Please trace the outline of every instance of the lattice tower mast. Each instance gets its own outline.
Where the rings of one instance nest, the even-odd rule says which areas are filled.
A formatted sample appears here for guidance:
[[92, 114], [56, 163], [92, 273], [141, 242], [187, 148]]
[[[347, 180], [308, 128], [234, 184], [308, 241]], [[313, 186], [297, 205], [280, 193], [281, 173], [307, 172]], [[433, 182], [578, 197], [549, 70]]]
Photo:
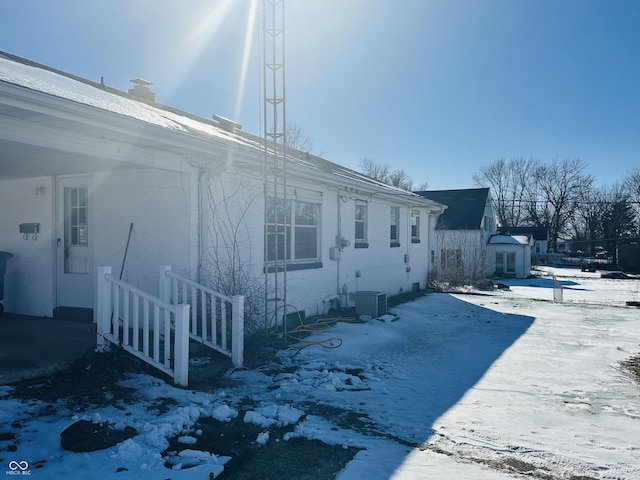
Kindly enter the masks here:
[[[284, 0], [263, 0], [263, 97], [264, 127], [263, 148], [264, 158], [265, 228], [264, 249], [265, 267], [265, 298], [266, 328], [268, 333], [272, 324], [277, 327], [279, 314], [286, 317], [287, 299], [287, 253], [289, 248], [287, 230], [290, 223], [289, 216], [293, 214], [290, 210], [287, 199], [287, 147], [286, 128]], [[284, 338], [286, 344], [286, 320], [283, 320]]]

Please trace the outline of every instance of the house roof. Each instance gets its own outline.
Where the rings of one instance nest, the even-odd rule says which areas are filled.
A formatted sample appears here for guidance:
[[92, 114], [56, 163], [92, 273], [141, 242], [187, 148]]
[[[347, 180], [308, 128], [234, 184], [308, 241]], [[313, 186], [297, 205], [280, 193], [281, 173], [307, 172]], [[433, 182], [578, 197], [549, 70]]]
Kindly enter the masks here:
[[[13, 85], [36, 92], [132, 119], [168, 132], [182, 134], [186, 141], [202, 140], [222, 146], [233, 147], [234, 151], [247, 153], [257, 168], [260, 159], [264, 152], [264, 140], [260, 137], [238, 130], [229, 131], [219, 127], [219, 123], [149, 100], [144, 100], [122, 91], [0, 51], [0, 84]], [[359, 187], [370, 195], [381, 195], [410, 205], [439, 209], [443, 207], [436, 202], [408, 191], [382, 183], [363, 174], [306, 152], [289, 149], [287, 153], [288, 164], [295, 173], [317, 181], [329, 178], [337, 185], [347, 184], [351, 192], [358, 193]]]
[[505, 227], [501, 229], [501, 233], [505, 234], [520, 235], [526, 234], [530, 235], [537, 241], [547, 241], [549, 236], [549, 231], [547, 227]]
[[491, 244], [504, 244], [521, 245], [525, 246], [530, 244], [531, 240], [531, 237], [527, 235], [505, 235], [499, 234], [491, 236], [488, 243]]
[[481, 224], [484, 216], [485, 208], [489, 195], [489, 188], [478, 188], [474, 189], [438, 190], [421, 191], [415, 192], [427, 199], [449, 206], [439, 217], [437, 227], [438, 229], [459, 230], [476, 230], [481, 228]]

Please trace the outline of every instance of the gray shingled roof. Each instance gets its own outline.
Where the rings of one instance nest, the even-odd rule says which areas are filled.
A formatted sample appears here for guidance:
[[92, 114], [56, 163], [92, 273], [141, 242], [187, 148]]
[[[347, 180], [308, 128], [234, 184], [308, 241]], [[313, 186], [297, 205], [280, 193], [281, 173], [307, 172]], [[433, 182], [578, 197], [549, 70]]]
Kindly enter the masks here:
[[485, 207], [489, 193], [489, 188], [478, 188], [474, 189], [443, 190], [421, 191], [415, 192], [427, 199], [449, 206], [440, 216], [436, 228], [440, 229], [455, 230], [473, 230], [480, 229], [484, 215]]

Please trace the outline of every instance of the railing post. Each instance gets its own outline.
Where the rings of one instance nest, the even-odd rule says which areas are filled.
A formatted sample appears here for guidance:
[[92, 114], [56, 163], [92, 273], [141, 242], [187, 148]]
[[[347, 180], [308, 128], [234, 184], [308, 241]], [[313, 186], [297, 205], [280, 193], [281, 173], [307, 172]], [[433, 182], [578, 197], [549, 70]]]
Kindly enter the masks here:
[[167, 274], [167, 273], [171, 271], [171, 265], [164, 265], [160, 266], [159, 273], [159, 298], [165, 302], [171, 304], [171, 283], [170, 279]]
[[111, 319], [110, 315], [111, 309], [111, 285], [106, 276], [111, 274], [112, 266], [98, 266], [97, 297], [97, 320], [96, 324], [97, 338], [97, 348], [103, 348], [107, 346], [107, 342], [104, 335], [110, 332], [110, 323]]
[[176, 306], [175, 323], [174, 367], [174, 382], [179, 385], [187, 387], [188, 383], [189, 344], [189, 318], [190, 306], [187, 304], [181, 304]]
[[236, 366], [243, 366], [244, 340], [244, 296], [238, 295], [234, 295], [232, 298], [232, 343], [231, 347], [232, 351], [232, 363]]

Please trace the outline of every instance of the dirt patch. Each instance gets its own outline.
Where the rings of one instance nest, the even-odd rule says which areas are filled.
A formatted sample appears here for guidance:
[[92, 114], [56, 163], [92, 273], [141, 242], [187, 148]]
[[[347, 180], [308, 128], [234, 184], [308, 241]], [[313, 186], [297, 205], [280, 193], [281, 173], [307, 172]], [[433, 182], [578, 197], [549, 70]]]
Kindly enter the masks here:
[[501, 462], [504, 466], [508, 467], [513, 470], [520, 473], [528, 473], [536, 471], [537, 467], [532, 464], [523, 461], [515, 458], [507, 458]]
[[83, 412], [87, 410], [109, 406], [124, 409], [126, 404], [136, 401], [136, 389], [119, 386], [117, 383], [125, 378], [128, 371], [139, 371], [150, 372], [145, 363], [118, 349], [114, 350], [108, 353], [99, 353], [91, 352], [74, 362], [67, 368], [42, 377], [26, 379], [11, 384], [14, 388], [11, 396], [21, 399], [26, 402], [35, 400], [44, 402], [41, 412], [42, 415], [52, 414], [51, 409], [55, 409], [60, 403], [69, 410], [73, 412]]
[[170, 446], [163, 454], [164, 458], [172, 457], [185, 448], [214, 452], [218, 455], [231, 457], [223, 472], [218, 478], [230, 480], [257, 480], [280, 479], [315, 480], [331, 480], [354, 456], [358, 450], [354, 448], [347, 448], [325, 444], [317, 440], [309, 440], [302, 438], [292, 438], [285, 440], [285, 434], [291, 432], [292, 428], [268, 428], [269, 438], [264, 444], [258, 442], [259, 435], [263, 434], [266, 430], [256, 425], [244, 422], [241, 415], [227, 422], [222, 422], [212, 419], [201, 419], [193, 429], [198, 432], [196, 445], [185, 445], [180, 442], [180, 437], [170, 439]]
[[60, 435], [60, 439], [61, 447], [65, 450], [75, 452], [90, 452], [105, 449], [113, 446], [137, 435], [137, 431], [130, 426], [119, 428], [107, 422], [100, 423], [96, 423], [85, 420], [80, 420], [67, 427]]
[[[241, 417], [228, 422], [220, 422], [213, 419], [200, 419], [193, 431], [200, 431], [195, 445], [180, 443], [178, 437], [171, 439], [169, 448], [163, 454], [167, 460], [174, 454], [186, 449], [193, 449], [231, 457], [219, 479], [259, 480], [293, 478], [304, 480], [333, 479], [357, 453], [357, 449], [328, 445], [316, 440], [297, 438], [283, 439], [285, 434], [294, 428], [269, 428], [269, 440], [262, 444], [256, 440], [265, 430], [258, 426], [244, 422]], [[119, 386], [118, 382], [127, 379], [129, 372], [146, 373], [161, 378], [170, 384], [171, 380], [145, 363], [118, 348], [108, 353], [91, 352], [65, 369], [45, 376], [13, 382], [10, 396], [30, 405], [31, 416], [40, 417], [58, 415], [61, 407], [75, 413], [87, 412], [110, 406], [122, 409], [131, 404], [145, 402], [146, 411], [162, 415], [179, 406], [174, 399], [161, 397], [149, 400], [140, 397], [136, 389]], [[71, 451], [90, 451], [107, 448], [134, 436], [136, 432], [131, 428], [119, 429], [108, 423], [100, 424], [82, 420], [67, 428], [61, 435], [61, 447]], [[17, 420], [0, 431], [0, 440], [9, 443], [1, 451], [15, 452], [21, 441], [19, 433], [25, 426]], [[206, 391], [227, 386], [222, 374], [227, 365], [219, 366], [213, 362], [204, 362], [208, 379]], [[323, 412], [329, 417], [349, 423], [369, 423], [366, 419], [358, 419], [350, 412], [327, 409]], [[313, 409], [314, 414], [322, 414], [322, 408]], [[44, 461], [33, 467], [42, 468]], [[216, 378], [212, 381], [212, 372]]]
[[640, 353], [628, 359], [620, 362], [621, 366], [627, 370], [632, 373], [636, 382], [640, 383]]

